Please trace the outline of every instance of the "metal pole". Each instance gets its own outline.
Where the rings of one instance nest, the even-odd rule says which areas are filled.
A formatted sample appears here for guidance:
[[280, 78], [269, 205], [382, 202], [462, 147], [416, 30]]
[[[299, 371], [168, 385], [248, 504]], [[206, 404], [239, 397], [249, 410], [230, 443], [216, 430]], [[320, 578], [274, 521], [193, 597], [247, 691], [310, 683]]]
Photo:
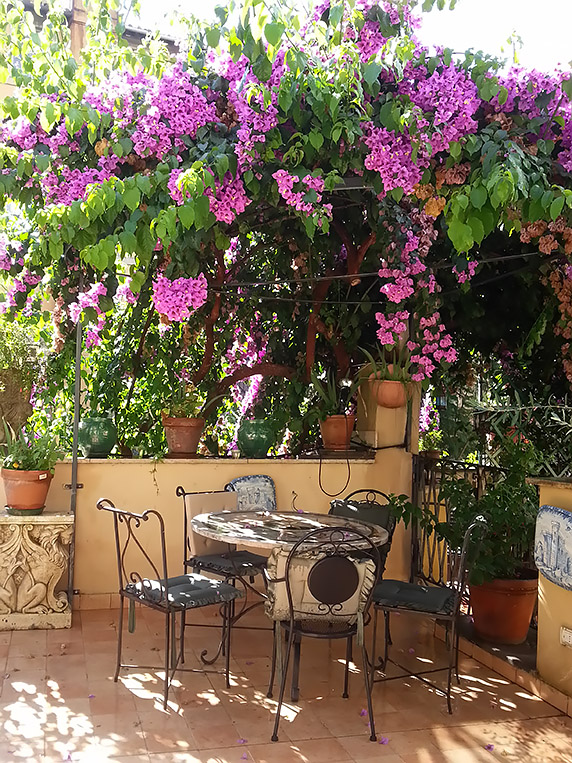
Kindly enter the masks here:
[[[78, 473], [78, 433], [80, 417], [81, 369], [82, 335], [81, 316], [77, 323], [76, 330], [75, 371], [74, 380], [74, 408], [72, 454], [70, 512], [74, 516], [76, 512], [78, 483], [77, 477]], [[71, 607], [73, 599], [73, 579], [75, 555], [75, 522], [73, 523], [72, 536], [70, 543], [70, 547], [68, 569], [68, 600]]]

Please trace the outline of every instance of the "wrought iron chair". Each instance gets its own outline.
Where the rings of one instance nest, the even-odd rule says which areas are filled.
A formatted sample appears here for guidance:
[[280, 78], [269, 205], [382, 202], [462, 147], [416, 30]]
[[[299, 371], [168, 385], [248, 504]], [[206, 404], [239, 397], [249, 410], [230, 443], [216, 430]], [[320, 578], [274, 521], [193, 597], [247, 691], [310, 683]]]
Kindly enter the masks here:
[[[154, 510], [148, 510], [138, 514], [119, 509], [108, 499], [100, 499], [97, 503], [97, 509], [108, 511], [113, 514], [119, 584], [120, 604], [116, 669], [113, 681], [117, 682], [121, 667], [155, 669], [155, 666], [122, 664], [123, 618], [125, 599], [129, 601], [129, 630], [134, 630], [135, 604], [147, 606], [165, 614], [165, 646], [163, 707], [167, 706], [170, 682], [180, 662], [184, 664], [184, 614], [187, 610], [212, 605], [221, 606], [226, 644], [226, 658], [225, 671], [227, 688], [229, 683], [230, 639], [231, 635], [230, 618], [230, 608], [235, 599], [242, 596], [242, 592], [227, 583], [196, 574], [186, 574], [173, 577], [168, 576], [164, 520], [160, 513]], [[181, 614], [179, 648], [177, 653], [175, 634], [177, 612]]]
[[[430, 586], [394, 580], [382, 580], [375, 587], [373, 593], [374, 622], [372, 644], [371, 683], [392, 680], [413, 675], [447, 697], [448, 712], [452, 714], [451, 690], [453, 669], [459, 684], [458, 662], [459, 642], [458, 622], [465, 587], [467, 567], [467, 554], [473, 531], [487, 526], [483, 517], [477, 517], [466, 530], [461, 549], [448, 549], [450, 575], [447, 584]], [[389, 646], [391, 642], [389, 634], [391, 612], [409, 612], [431, 617], [447, 624], [448, 657], [448, 666], [419, 672], [410, 671], [407, 667], [389, 658]], [[377, 616], [380, 611], [384, 614], [385, 630], [384, 655], [380, 663], [376, 664], [375, 655], [377, 632]], [[443, 690], [422, 676], [448, 669], [447, 689]], [[389, 661], [405, 672], [397, 676], [385, 676], [375, 679], [375, 670], [384, 672]]]
[[[390, 550], [397, 519], [391, 512], [389, 504], [390, 497], [384, 492], [374, 489], [362, 489], [354, 491], [344, 498], [331, 501], [329, 515], [364, 521], [381, 526], [388, 531], [388, 540], [384, 545], [379, 547], [381, 564], [380, 571], [380, 579], [385, 571], [387, 556]], [[380, 503], [379, 497], [385, 502]]]
[[195, 572], [204, 571], [218, 575], [227, 580], [250, 578], [252, 582], [255, 576], [263, 573], [267, 561], [267, 557], [247, 551], [239, 551], [234, 547], [222, 542], [206, 538], [193, 532], [191, 521], [194, 516], [201, 513], [223, 511], [233, 511], [237, 509], [238, 496], [236, 492], [223, 491], [201, 492], [186, 492], [182, 486], [177, 486], [175, 495], [182, 497], [184, 506], [184, 529], [185, 545], [184, 566], [186, 571], [191, 569]]
[[[319, 528], [308, 533], [289, 550], [274, 548], [269, 558], [267, 570], [268, 584], [268, 598], [265, 606], [267, 615], [273, 620], [273, 652], [268, 697], [272, 697], [275, 674], [278, 665], [281, 680], [272, 741], [278, 741], [278, 730], [291, 652], [296, 640], [305, 637], [328, 639], [346, 639], [346, 656], [343, 697], [348, 698], [349, 664], [353, 638], [357, 635], [362, 651], [363, 669], [372, 741], [376, 739], [372, 707], [369, 665], [363, 635], [364, 623], [367, 617], [374, 586], [379, 574], [380, 563], [379, 552], [373, 542], [358, 530], [349, 527], [329, 529]], [[286, 656], [282, 655], [282, 630], [287, 637]], [[298, 666], [294, 665], [295, 675]]]
[[[182, 486], [177, 486], [176, 495], [183, 498], [185, 551], [183, 563], [185, 571], [202, 572], [222, 577], [225, 583], [241, 587], [246, 595], [249, 590], [259, 597], [260, 593], [253, 585], [256, 576], [263, 575], [268, 557], [245, 550], [237, 550], [235, 546], [204, 537], [192, 531], [192, 518], [198, 514], [207, 512], [232, 511], [237, 510], [238, 493], [228, 491], [196, 492], [186, 492]], [[249, 604], [245, 594], [240, 610], [236, 613], [234, 600], [230, 606], [230, 620], [232, 625], [251, 610], [262, 603], [260, 599]], [[225, 655], [225, 621], [223, 620], [221, 638], [213, 657], [207, 657], [208, 650], [203, 650], [200, 656], [203, 663], [207, 665], [213, 664], [221, 652]], [[184, 613], [182, 618], [183, 628], [192, 623], [187, 623]]]
[[237, 493], [238, 499], [238, 511], [252, 511], [256, 510], [275, 511], [277, 506], [276, 501], [275, 484], [271, 477], [267, 475], [260, 474], [258, 475], [250, 475], [238, 477], [231, 480], [225, 485], [225, 490]]

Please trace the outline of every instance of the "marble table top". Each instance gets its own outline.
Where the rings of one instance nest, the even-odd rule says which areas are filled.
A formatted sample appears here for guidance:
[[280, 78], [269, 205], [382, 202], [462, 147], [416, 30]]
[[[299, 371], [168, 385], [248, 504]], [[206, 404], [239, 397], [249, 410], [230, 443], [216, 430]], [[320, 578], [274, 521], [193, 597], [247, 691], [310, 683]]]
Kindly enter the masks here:
[[208, 538], [232, 544], [238, 544], [269, 549], [279, 546], [285, 548], [291, 547], [310, 531], [320, 528], [329, 529], [356, 529], [368, 537], [378, 547], [387, 542], [388, 534], [384, 528], [371, 523], [323, 514], [302, 512], [250, 511], [224, 511], [196, 515], [191, 522], [193, 531]]

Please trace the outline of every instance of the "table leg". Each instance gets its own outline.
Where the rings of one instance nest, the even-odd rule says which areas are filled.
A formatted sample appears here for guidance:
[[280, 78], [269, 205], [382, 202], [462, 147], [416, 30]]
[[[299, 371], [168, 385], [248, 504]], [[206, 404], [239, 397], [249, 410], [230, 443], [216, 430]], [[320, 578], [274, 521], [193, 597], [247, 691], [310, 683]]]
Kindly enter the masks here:
[[292, 669], [291, 701], [298, 702], [299, 698], [299, 674], [301, 650], [301, 639], [300, 635], [296, 635], [294, 639], [294, 657]]

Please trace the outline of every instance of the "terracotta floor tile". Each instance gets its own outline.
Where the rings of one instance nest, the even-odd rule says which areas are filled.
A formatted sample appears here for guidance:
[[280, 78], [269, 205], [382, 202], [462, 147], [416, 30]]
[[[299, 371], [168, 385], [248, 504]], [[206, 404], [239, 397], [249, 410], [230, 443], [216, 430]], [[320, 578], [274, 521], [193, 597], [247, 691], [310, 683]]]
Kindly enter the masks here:
[[[171, 685], [168, 711], [162, 709], [163, 676], [160, 669], [122, 669], [119, 682], [114, 684], [117, 611], [84, 610], [69, 631], [0, 633], [0, 763], [23, 759], [45, 763], [57, 763], [66, 758], [83, 763], [127, 762], [134, 763], [265, 763], [333, 763], [351, 760], [355, 763], [490, 763], [497, 760], [512, 763], [572, 763], [572, 722], [548, 704], [468, 656], [461, 657], [462, 687], [454, 687], [454, 713], [449, 716], [443, 695], [410, 676], [374, 685], [373, 696], [376, 730], [382, 744], [369, 742], [365, 688], [357, 649], [351, 666], [350, 699], [341, 699], [345, 643], [303, 641], [300, 679], [301, 701], [291, 703], [289, 676], [279, 731], [280, 743], [271, 743], [278, 685], [271, 700], [266, 696], [271, 638], [269, 631], [235, 630], [231, 663], [232, 686], [227, 690], [220, 658], [209, 672], [178, 672]], [[433, 664], [445, 654], [442, 642], [434, 642], [431, 628], [419, 618], [392, 618], [393, 653], [407, 668]], [[163, 654], [163, 621], [160, 615], [138, 608], [135, 634], [126, 634], [123, 660], [160, 666]], [[216, 650], [219, 629], [195, 627], [186, 631], [186, 667], [202, 668], [200, 652]], [[220, 618], [200, 611], [196, 622], [220, 625]], [[254, 612], [251, 621], [265, 623], [262, 613]], [[436, 685], [442, 686], [445, 674], [435, 674]]]

